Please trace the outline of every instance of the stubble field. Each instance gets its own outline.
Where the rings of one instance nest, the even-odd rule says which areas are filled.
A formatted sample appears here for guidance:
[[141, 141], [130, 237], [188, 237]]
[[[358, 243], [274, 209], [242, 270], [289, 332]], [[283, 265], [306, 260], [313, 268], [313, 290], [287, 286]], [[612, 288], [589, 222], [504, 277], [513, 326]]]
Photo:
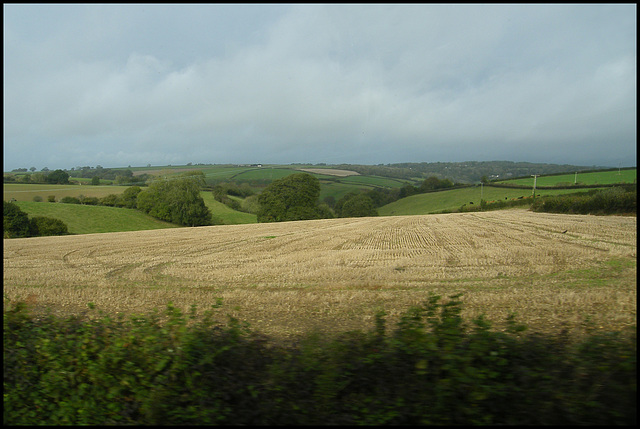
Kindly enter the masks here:
[[376, 311], [384, 310], [390, 323], [411, 306], [423, 303], [431, 292], [444, 297], [463, 292], [464, 316], [469, 318], [484, 314], [498, 329], [512, 311], [532, 331], [557, 332], [565, 328], [579, 334], [586, 323], [594, 329], [617, 329], [636, 324], [636, 217], [566, 215], [535, 213], [519, 209], [493, 212], [321, 220], [263, 224], [232, 225], [131, 232], [4, 240], [4, 301], [21, 299], [56, 313], [80, 313], [91, 303], [106, 313], [144, 314], [155, 308], [162, 311], [168, 302], [187, 310], [193, 303], [202, 312], [222, 298], [223, 306], [217, 311], [221, 322], [229, 315], [250, 323], [252, 328], [277, 337], [288, 338], [313, 330], [328, 333], [372, 328]]

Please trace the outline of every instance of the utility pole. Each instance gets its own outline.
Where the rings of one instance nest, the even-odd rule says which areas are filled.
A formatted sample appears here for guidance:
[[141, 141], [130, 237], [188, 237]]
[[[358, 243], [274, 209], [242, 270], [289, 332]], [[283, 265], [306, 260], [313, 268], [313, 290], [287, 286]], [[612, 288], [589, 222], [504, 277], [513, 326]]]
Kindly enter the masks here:
[[574, 181], [574, 185], [577, 184], [577, 173], [576, 171]]
[[535, 197], [536, 184], [537, 178], [539, 175], [534, 175], [536, 174], [530, 176], [534, 177], [533, 192], [532, 194], [535, 199]]

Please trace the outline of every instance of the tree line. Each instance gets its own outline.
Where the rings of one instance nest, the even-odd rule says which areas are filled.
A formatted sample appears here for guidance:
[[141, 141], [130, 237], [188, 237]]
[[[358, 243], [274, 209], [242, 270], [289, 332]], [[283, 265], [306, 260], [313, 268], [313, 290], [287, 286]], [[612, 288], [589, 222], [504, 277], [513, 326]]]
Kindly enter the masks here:
[[45, 168], [41, 172], [36, 172], [34, 167], [31, 168], [31, 173], [27, 173], [27, 169], [17, 169], [12, 171], [15, 172], [25, 173], [18, 175], [12, 174], [3, 176], [5, 182], [55, 184], [70, 184], [70, 178], [88, 178], [92, 179], [91, 185], [97, 185], [102, 180], [112, 181], [116, 184], [143, 184], [153, 177], [147, 174], [134, 175], [130, 169], [116, 169], [104, 168], [97, 166], [96, 168], [88, 167], [78, 167], [78, 169], [65, 170], [59, 169], [51, 171]]
[[11, 182], [28, 183], [57, 184], [69, 184], [69, 174], [63, 170], [59, 169], [54, 171], [43, 171], [30, 174], [25, 174], [20, 176], [10, 175], [4, 175], [3, 178], [5, 183]]
[[586, 171], [606, 169], [606, 167], [586, 166], [578, 166], [565, 164], [561, 165], [555, 164], [520, 162], [504, 161], [466, 161], [464, 162], [434, 162], [404, 163], [369, 165], [361, 165], [343, 164], [335, 166], [336, 168], [355, 171], [363, 175], [372, 175], [418, 181], [428, 177], [434, 176], [442, 179], [446, 178], [454, 182], [471, 184], [480, 182], [484, 176], [505, 178], [528, 177], [532, 174], [544, 175], [557, 174], [563, 174], [569, 171]]

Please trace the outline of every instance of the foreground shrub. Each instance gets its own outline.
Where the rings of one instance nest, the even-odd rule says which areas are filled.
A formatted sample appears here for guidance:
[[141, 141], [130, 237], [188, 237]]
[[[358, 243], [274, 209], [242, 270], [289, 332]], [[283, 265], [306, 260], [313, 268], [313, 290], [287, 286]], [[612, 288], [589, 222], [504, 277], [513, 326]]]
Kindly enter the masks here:
[[187, 315], [169, 304], [165, 313], [114, 319], [93, 314], [63, 318], [47, 315], [35, 317], [23, 303], [8, 305], [4, 313], [4, 424], [240, 424], [244, 425], [361, 424], [636, 424], [636, 339], [634, 331], [593, 334], [580, 341], [571, 341], [563, 335], [552, 336], [529, 334], [510, 317], [507, 331], [496, 333], [482, 316], [469, 324], [462, 320], [459, 295], [441, 303], [439, 296], [431, 296], [422, 306], [410, 309], [388, 333], [383, 313], [376, 316], [376, 326], [371, 332], [347, 332], [332, 338], [310, 333], [294, 344], [284, 345], [254, 333], [248, 326], [232, 318], [223, 326], [211, 322], [213, 309], [197, 318], [193, 307]]

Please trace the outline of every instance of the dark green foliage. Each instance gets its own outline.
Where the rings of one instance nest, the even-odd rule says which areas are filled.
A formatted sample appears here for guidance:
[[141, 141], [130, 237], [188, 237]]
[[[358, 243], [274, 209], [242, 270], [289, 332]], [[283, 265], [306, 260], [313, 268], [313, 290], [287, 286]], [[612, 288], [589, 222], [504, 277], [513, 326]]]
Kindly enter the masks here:
[[100, 205], [113, 207], [118, 206], [121, 204], [121, 196], [114, 194], [110, 194], [100, 199]]
[[68, 172], [71, 177], [92, 178], [92, 184], [98, 184], [94, 182], [95, 178], [114, 181], [118, 184], [137, 183], [143, 183], [152, 177], [147, 174], [134, 175], [130, 169], [114, 169], [104, 168], [98, 165], [94, 168], [89, 166], [79, 167]]
[[424, 193], [425, 192], [442, 189], [453, 188], [455, 184], [451, 180], [447, 179], [439, 179], [435, 176], [431, 176], [423, 181], [420, 187], [420, 191]]
[[62, 235], [68, 234], [68, 228], [66, 224], [58, 219], [41, 216], [35, 216], [29, 220], [28, 214], [22, 211], [17, 204], [10, 202], [3, 202], [3, 209], [4, 213], [3, 220], [3, 228], [4, 238], [13, 238], [41, 236]]
[[75, 197], [68, 196], [64, 196], [66, 197], [61, 198], [59, 202], [61, 203], [72, 204], [81, 204], [80, 199]]
[[93, 176], [91, 180], [91, 185], [93, 185], [95, 186], [100, 184], [100, 178], [97, 176]]
[[45, 178], [45, 182], [52, 184], [68, 184], [69, 182], [69, 174], [66, 172], [62, 170], [59, 169], [54, 171], [47, 174]]
[[69, 234], [67, 225], [62, 221], [58, 219], [42, 216], [35, 216], [30, 219], [30, 236], [48, 236], [65, 235]]
[[146, 189], [137, 194], [137, 207], [144, 212], [158, 219], [181, 225], [190, 226], [212, 225], [212, 216], [200, 194], [200, 188], [203, 184], [202, 179], [192, 176], [168, 180], [154, 182]]
[[264, 189], [257, 199], [260, 205], [257, 215], [258, 222], [274, 222], [315, 219], [325, 218], [331, 213], [320, 208], [318, 202], [320, 191], [320, 185], [318, 179], [307, 173], [296, 173], [274, 181]]
[[97, 205], [101, 202], [100, 201], [97, 197], [87, 197], [82, 195], [78, 197], [80, 204], [87, 205]]
[[637, 194], [635, 185], [628, 186], [618, 186], [609, 188], [602, 190], [595, 190], [584, 193], [546, 197], [536, 200], [531, 207], [532, 211], [559, 213], [588, 214], [628, 214], [637, 212]]
[[[242, 183], [239, 185], [234, 182], [222, 182], [213, 186], [212, 192], [214, 199], [226, 205], [230, 208], [234, 210], [252, 213], [257, 213], [259, 206], [257, 202], [257, 197], [248, 183]], [[232, 196], [240, 197], [244, 199], [242, 202], [229, 197]]]
[[370, 197], [361, 193], [349, 193], [339, 200], [336, 204], [336, 212], [339, 213], [339, 217], [354, 217], [375, 216], [379, 215]]
[[28, 217], [28, 214], [22, 211], [16, 203], [4, 201], [3, 204], [3, 234], [5, 238], [27, 237], [30, 233], [30, 225]]
[[22, 302], [6, 306], [3, 319], [4, 395], [3, 421], [5, 425], [60, 424], [110, 425], [114, 424], [157, 425], [213, 424], [230, 425], [573, 425], [636, 425], [636, 331], [591, 334], [579, 342], [560, 335], [525, 334], [525, 329], [510, 316], [505, 332], [492, 331], [490, 323], [480, 316], [469, 324], [462, 319], [459, 294], [444, 302], [432, 294], [425, 303], [406, 312], [394, 330], [387, 332], [383, 313], [377, 314], [375, 328], [369, 332], [347, 332], [331, 338], [309, 333], [294, 344], [276, 343], [251, 331], [248, 326], [231, 317], [226, 327], [211, 323], [213, 309], [196, 318], [195, 306], [186, 314], [169, 304], [165, 313], [121, 318], [76, 316], [65, 318], [46, 315], [33, 316]]
[[126, 189], [116, 203], [116, 206], [128, 208], [137, 208], [137, 197], [142, 190], [139, 186], [131, 186]]

